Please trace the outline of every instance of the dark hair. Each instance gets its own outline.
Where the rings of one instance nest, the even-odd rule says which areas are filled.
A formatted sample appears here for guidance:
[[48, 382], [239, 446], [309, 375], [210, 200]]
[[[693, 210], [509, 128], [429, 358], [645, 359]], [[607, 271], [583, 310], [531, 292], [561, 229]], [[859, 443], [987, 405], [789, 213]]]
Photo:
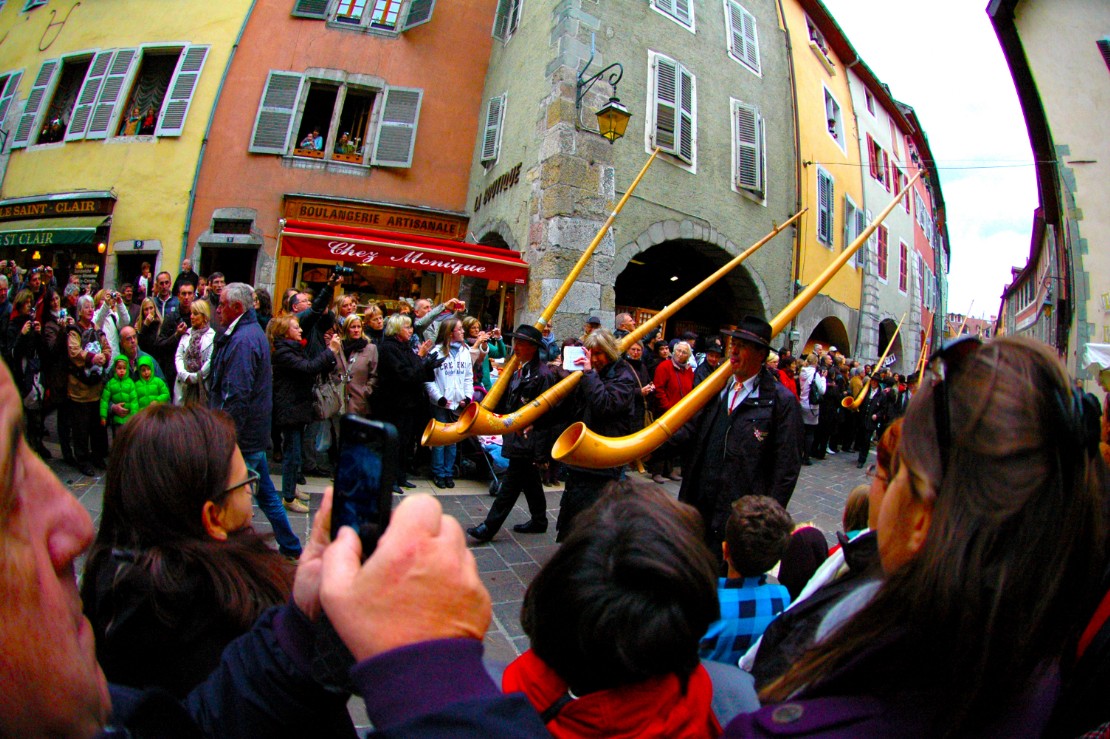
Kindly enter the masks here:
[[869, 508], [869, 485], [861, 484], [852, 489], [846, 501], [842, 518], [843, 529], [845, 533], [862, 530], [868, 528]]
[[748, 495], [740, 498], [732, 504], [732, 512], [725, 526], [725, 537], [729, 550], [729, 560], [733, 567], [744, 576], [752, 577], [765, 573], [781, 560], [789, 543], [794, 526], [791, 516], [776, 500], [767, 496]]
[[208, 282], [210, 283], [217, 278], [226, 280], [225, 275], [221, 272], [212, 272], [208, 277]]
[[282, 297], [281, 304], [283, 311], [291, 314], [292, 310], [293, 301], [296, 295], [299, 294], [299, 290], [293, 286], [285, 290]]
[[268, 291], [263, 288], [255, 288], [255, 295], [259, 303], [258, 314], [265, 317], [272, 317], [272, 299]]
[[438, 328], [436, 340], [436, 346], [444, 357], [450, 358], [450, 347], [453, 333], [456, 326], [463, 323], [462, 319], [452, 316], [443, 320], [440, 324]]
[[699, 664], [697, 645], [711, 623], [719, 617], [714, 560], [704, 543], [700, 518], [695, 509], [677, 502], [653, 486], [627, 481], [609, 483], [599, 501], [576, 518], [574, 530], [527, 588], [520, 620], [536, 655], [562, 678], [577, 695], [639, 682], [655, 676], [675, 674], [684, 682]]
[[[960, 362], [947, 363], [941, 383], [924, 383], [909, 405], [894, 468], [907, 467], [909, 495], [932, 506], [931, 522], [919, 552], [887, 578], [872, 600], [854, 617], [817, 646], [760, 695], [765, 701], [783, 700], [804, 686], [817, 684], [882, 640], [884, 661], [872, 660], [872, 675], [882, 675], [886, 691], [930, 691], [930, 703], [939, 707], [929, 734], [972, 734], [1031, 686], [1039, 669], [1059, 657], [1084, 623], [1087, 603], [1104, 565], [1105, 523], [1105, 468], [1096, 453], [1076, 438], [1071, 386], [1060, 360], [1047, 345], [1021, 337], [1002, 337], [977, 348]], [[937, 408], [943, 404], [949, 417], [946, 449], [939, 444]]]
[[182, 586], [195, 586], [197, 576], [204, 578], [225, 615], [245, 631], [265, 609], [289, 599], [294, 569], [250, 527], [231, 534], [225, 542], [212, 539], [204, 528], [201, 512], [206, 501], [223, 501], [236, 445], [236, 429], [228, 415], [195, 405], [183, 407], [157, 403], [144, 410], [123, 425], [115, 438], [108, 465], [100, 528], [88, 557], [82, 589], [86, 604], [91, 602], [97, 568], [108, 565], [114, 550], [127, 550], [135, 554], [134, 568], [145, 578], [155, 600], [160, 595], [187, 597]]

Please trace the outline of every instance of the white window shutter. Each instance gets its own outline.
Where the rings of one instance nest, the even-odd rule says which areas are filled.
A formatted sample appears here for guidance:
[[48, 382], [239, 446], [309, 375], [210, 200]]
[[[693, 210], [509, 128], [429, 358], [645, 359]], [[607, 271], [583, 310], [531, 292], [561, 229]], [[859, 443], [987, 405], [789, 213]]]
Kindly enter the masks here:
[[507, 41], [518, 26], [519, 22], [521, 0], [499, 0], [495, 20], [493, 36], [502, 41]]
[[736, 126], [737, 136], [736, 183], [738, 187], [759, 192], [762, 191], [758, 111], [754, 106], [738, 103], [736, 107]]
[[0, 128], [6, 131], [8, 130], [4, 123], [11, 108], [11, 103], [17, 93], [22, 76], [22, 70], [11, 74], [6, 80], [2, 90], [0, 90]]
[[738, 56], [756, 72], [760, 71], [757, 28], [755, 17], [745, 9], [740, 8], [742, 24], [743, 53]]
[[270, 70], [252, 132], [248, 151], [256, 153], [271, 154], [285, 154], [288, 148], [288, 141], [304, 78], [302, 74]]
[[376, 166], [399, 167], [411, 167], [423, 91], [419, 89], [395, 87], [387, 87], [371, 163]]
[[679, 66], [679, 78], [681, 82], [679, 99], [680, 105], [680, 120], [678, 156], [692, 164], [694, 156], [695, 113], [694, 106], [694, 77], [684, 68]]
[[678, 116], [677, 111], [677, 65], [671, 60], [664, 57], [656, 57], [655, 92], [654, 144], [663, 151], [673, 154], [677, 153]]
[[412, 0], [405, 22], [402, 29], [406, 31], [416, 26], [426, 23], [430, 21], [434, 10], [435, 0]]
[[92, 113], [95, 104], [114, 52], [110, 50], [97, 53], [92, 60], [75, 104], [70, 123], [65, 137], [66, 141], [76, 140], [84, 138]]
[[834, 212], [834, 191], [832, 178], [829, 174], [819, 169], [817, 173], [818, 223], [817, 235], [820, 242], [832, 246], [835, 225]]
[[168, 87], [168, 93], [164, 101], [155, 136], [181, 136], [184, 125], [210, 46], [188, 46], [180, 55], [176, 69]]
[[691, 11], [691, 5], [690, 0], [673, 0], [673, 14], [676, 18], [684, 23], [689, 24], [692, 18]]
[[296, 0], [291, 15], [299, 17], [318, 19], [325, 19], [328, 6], [330, 0]]
[[117, 49], [103, 81], [97, 101], [90, 118], [86, 139], [103, 139], [107, 137], [118, 102], [124, 90], [124, 84], [139, 52], [135, 49]]
[[40, 68], [27, 99], [23, 112], [16, 127], [11, 148], [21, 148], [27, 146], [31, 138], [40, 129], [41, 115], [46, 107], [46, 93], [51, 86], [61, 67], [61, 62], [57, 59], [44, 61]]
[[483, 139], [481, 159], [483, 163], [496, 161], [499, 153], [502, 125], [506, 95], [493, 97], [488, 100]]

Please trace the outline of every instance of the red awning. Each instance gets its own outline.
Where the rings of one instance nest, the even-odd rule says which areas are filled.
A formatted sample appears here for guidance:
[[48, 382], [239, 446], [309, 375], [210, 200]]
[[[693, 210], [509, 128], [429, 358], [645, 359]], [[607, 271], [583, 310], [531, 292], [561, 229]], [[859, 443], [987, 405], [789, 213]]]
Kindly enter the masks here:
[[303, 221], [287, 220], [281, 236], [281, 254], [324, 262], [342, 262], [441, 272], [523, 284], [527, 283], [528, 267], [518, 253], [510, 250], [431, 237]]

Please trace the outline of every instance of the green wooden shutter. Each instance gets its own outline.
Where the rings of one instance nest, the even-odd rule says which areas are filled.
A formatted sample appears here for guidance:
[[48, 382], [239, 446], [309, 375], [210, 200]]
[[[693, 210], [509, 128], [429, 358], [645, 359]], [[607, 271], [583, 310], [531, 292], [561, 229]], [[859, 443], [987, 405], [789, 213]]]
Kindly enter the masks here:
[[0, 127], [7, 131], [5, 124], [13, 100], [18, 91], [18, 88], [21, 81], [23, 70], [13, 73], [7, 77], [0, 93]]
[[125, 91], [124, 86], [134, 63], [139, 55], [137, 49], [118, 49], [110, 64], [89, 122], [86, 139], [103, 139], [107, 137], [118, 102]]
[[31, 138], [40, 129], [41, 115], [47, 106], [46, 95], [62, 65], [60, 60], [52, 59], [44, 62], [40, 68], [27, 99], [24, 109], [17, 124], [11, 147], [12, 149], [26, 147], [29, 143]]
[[378, 166], [395, 167], [411, 167], [423, 90], [418, 89], [387, 86], [371, 164]]
[[677, 154], [677, 128], [678, 124], [677, 105], [677, 79], [678, 71], [676, 63], [664, 57], [658, 56], [655, 60], [655, 96], [654, 145], [666, 153]]
[[736, 130], [737, 134], [736, 145], [737, 156], [736, 163], [736, 183], [738, 187], [762, 193], [762, 171], [760, 151], [759, 122], [758, 110], [753, 106], [741, 103], [736, 103]]
[[416, 26], [426, 23], [430, 21], [434, 10], [435, 0], [412, 0], [405, 22], [402, 29], [406, 31]]
[[280, 71], [270, 71], [266, 83], [252, 133], [248, 151], [256, 153], [273, 154], [285, 154], [288, 149], [289, 137], [304, 78], [302, 74]]
[[692, 163], [694, 156], [694, 140], [696, 121], [696, 113], [694, 105], [694, 76], [679, 64], [679, 79], [681, 83], [679, 96], [680, 110], [680, 120], [678, 156], [688, 162]]
[[487, 105], [481, 157], [480, 161], [484, 163], [496, 161], [499, 153], [502, 124], [504, 112], [505, 95], [490, 98]]
[[180, 136], [210, 47], [206, 46], [190, 46], [183, 50], [179, 58], [177, 67], [170, 82], [155, 134], [159, 136]]
[[70, 123], [65, 137], [66, 141], [76, 140], [84, 138], [92, 113], [111, 60], [114, 54], [113, 50], [99, 52], [95, 55], [91, 63], [75, 104]]

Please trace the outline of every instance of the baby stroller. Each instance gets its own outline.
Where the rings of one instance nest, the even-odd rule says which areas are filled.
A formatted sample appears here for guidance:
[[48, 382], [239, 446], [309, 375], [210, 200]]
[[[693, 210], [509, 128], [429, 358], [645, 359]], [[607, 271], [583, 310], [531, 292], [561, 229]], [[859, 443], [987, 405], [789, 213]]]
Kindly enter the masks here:
[[461, 479], [489, 480], [490, 495], [496, 495], [500, 485], [500, 475], [507, 471], [508, 463], [500, 454], [501, 437], [482, 436], [463, 439], [457, 443], [457, 476]]

